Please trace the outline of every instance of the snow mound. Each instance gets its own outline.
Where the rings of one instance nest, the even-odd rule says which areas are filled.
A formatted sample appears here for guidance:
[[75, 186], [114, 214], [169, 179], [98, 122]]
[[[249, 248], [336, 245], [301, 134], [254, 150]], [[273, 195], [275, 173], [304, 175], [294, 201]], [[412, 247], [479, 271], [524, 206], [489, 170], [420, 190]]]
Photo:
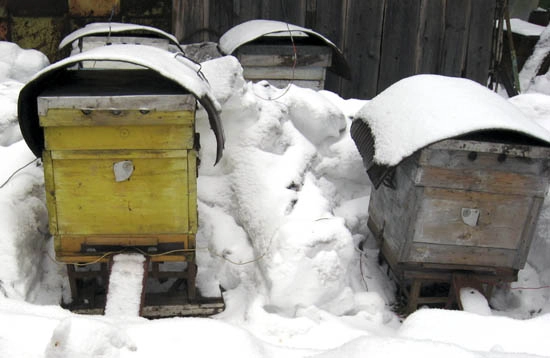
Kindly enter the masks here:
[[21, 49], [17, 44], [4, 41], [0, 41], [0, 52], [3, 56], [0, 56], [0, 82], [5, 81], [9, 79], [25, 83], [37, 72], [49, 64], [47, 57], [39, 51], [32, 49]]

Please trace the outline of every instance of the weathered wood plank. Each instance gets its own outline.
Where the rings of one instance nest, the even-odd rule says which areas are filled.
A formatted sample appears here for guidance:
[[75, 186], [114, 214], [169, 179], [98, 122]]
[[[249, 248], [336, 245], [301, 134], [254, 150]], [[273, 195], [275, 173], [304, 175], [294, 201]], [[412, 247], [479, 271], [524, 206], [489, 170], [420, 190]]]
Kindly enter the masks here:
[[190, 43], [199, 42], [207, 40], [204, 30], [206, 27], [205, 10], [205, 2], [202, 0], [173, 0], [173, 16], [172, 18], [174, 31], [174, 35], [178, 38], [181, 43]]
[[461, 265], [473, 267], [479, 266], [500, 267], [513, 267], [516, 254], [515, 250], [488, 248], [462, 246], [456, 246], [451, 249], [447, 245], [419, 244], [415, 243], [411, 248], [407, 261], [413, 262], [438, 263], [448, 265]]
[[466, 77], [476, 81], [485, 86], [487, 82], [491, 56], [492, 37], [494, 26], [494, 16], [496, 5], [496, 0], [477, 0], [472, 2], [471, 18], [469, 26], [468, 37], [468, 42], [465, 72]]
[[469, 26], [472, 0], [446, 0], [445, 21], [445, 28], [442, 55], [440, 67], [440, 74], [450, 76], [454, 76], [458, 77], [462, 76], [465, 65], [465, 61], [467, 50]]
[[[331, 40], [341, 51], [344, 47], [344, 27], [348, 25], [345, 19], [347, 4], [347, 0], [342, 1], [324, 0], [308, 0], [308, 6], [306, 16], [306, 27], [311, 28]], [[327, 74], [325, 88], [336, 93], [341, 93], [341, 77], [329, 71]], [[314, 9], [310, 2], [315, 4]]]
[[523, 268], [527, 260], [528, 255], [531, 243], [533, 239], [539, 216], [543, 203], [544, 199], [535, 197], [533, 200], [533, 204], [530, 211], [527, 216], [525, 225], [524, 225], [520, 244], [517, 249], [516, 260], [513, 267], [519, 268]]
[[422, 0], [410, 0], [405, 2], [393, 0], [386, 2], [382, 40], [379, 76], [377, 90], [381, 92], [392, 84], [401, 79], [415, 74], [416, 70], [415, 62], [417, 45], [416, 44], [418, 31], [420, 26], [420, 12]]
[[277, 0], [279, 1], [262, 0], [261, 14], [262, 18], [282, 21], [301, 26], [305, 25], [306, 4], [306, 0]]
[[445, 4], [446, 0], [423, 0], [421, 5], [418, 37], [416, 41], [417, 45], [416, 52], [416, 73], [438, 73], [445, 26]]
[[459, 170], [433, 167], [422, 167], [417, 171], [415, 181], [416, 185], [472, 191], [483, 191], [493, 193], [500, 193], [544, 197], [548, 187], [548, 183], [547, 179], [536, 175], [519, 174], [511, 172], [503, 172], [491, 170], [484, 170], [474, 169], [457, 171]]
[[208, 17], [208, 33], [210, 41], [218, 41], [221, 36], [228, 30], [235, 25], [233, 20], [236, 16], [233, 11], [234, 11], [234, 0], [208, 0], [205, 4], [205, 6], [209, 6]]
[[324, 80], [326, 69], [323, 67], [298, 67], [300, 68], [284, 67], [244, 67], [243, 72], [244, 78], [248, 80], [276, 79], [297, 80]]
[[[294, 49], [292, 45], [243, 45], [237, 51], [237, 56], [242, 66], [293, 66], [294, 62]], [[296, 47], [297, 58], [296, 56], [296, 66], [326, 67], [330, 66], [332, 53], [331, 48], [324, 46], [300, 45]]]
[[261, 18], [261, 11], [262, 5], [261, 1], [255, 0], [233, 0], [233, 13], [235, 14], [235, 18], [233, 19], [232, 26], [251, 20]]
[[[515, 250], [519, 245], [527, 216], [533, 204], [532, 197], [519, 197], [514, 195], [494, 194], [479, 192], [469, 192], [445, 189], [425, 188], [423, 198], [421, 202], [413, 239], [414, 243], [424, 243], [446, 245], [451, 252], [454, 246], [470, 246], [508, 249]], [[479, 218], [473, 226], [468, 225], [462, 220], [461, 213], [462, 208], [479, 210]]]
[[442, 150], [423, 150], [420, 160], [420, 165], [440, 167], [457, 170], [457, 171], [466, 170], [492, 170], [508, 172], [512, 171], [521, 174], [535, 175], [544, 176], [548, 174], [550, 159], [538, 160], [534, 160], [527, 158], [508, 156], [502, 159], [496, 154], [464, 151]]
[[[361, 1], [348, 1], [347, 18], [344, 22], [346, 24], [344, 44], [344, 52], [347, 60], [352, 70], [352, 81], [342, 81], [342, 96], [347, 97], [372, 98], [377, 94], [380, 65], [380, 52], [385, 3], [390, 0], [363, 0]], [[397, 28], [396, 32], [401, 32]]]
[[[282, 89], [286, 87], [291, 83], [296, 86], [300, 87], [313, 89], [317, 91], [325, 89], [325, 80], [291, 80], [293, 81], [287, 80], [283, 80], [269, 79], [268, 81], [270, 85], [274, 86], [278, 88]], [[260, 80], [251, 80], [254, 82], [258, 82]]]

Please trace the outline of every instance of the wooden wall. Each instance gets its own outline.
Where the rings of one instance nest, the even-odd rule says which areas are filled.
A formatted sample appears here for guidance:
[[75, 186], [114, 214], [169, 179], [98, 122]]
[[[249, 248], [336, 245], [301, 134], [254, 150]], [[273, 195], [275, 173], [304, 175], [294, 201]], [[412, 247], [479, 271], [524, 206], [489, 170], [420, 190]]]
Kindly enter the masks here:
[[40, 6], [36, 6], [37, 0], [0, 0], [0, 39], [16, 42], [23, 48], [35, 48], [47, 54], [52, 62], [65, 55], [57, 52], [59, 41], [70, 32], [91, 22], [112, 20], [150, 25], [173, 33], [184, 43], [203, 41], [217, 41], [224, 32], [243, 21], [259, 18], [280, 20], [314, 29], [332, 40], [343, 52], [352, 69], [352, 80], [348, 81], [328, 73], [325, 87], [345, 97], [371, 98], [399, 79], [418, 73], [434, 73], [471, 78], [486, 85], [490, 63], [495, 7], [504, 0], [40, 0]]
[[371, 98], [401, 78], [420, 73], [433, 73], [470, 78], [485, 85], [487, 81], [491, 58], [491, 51], [495, 9], [502, 0], [252, 0], [173, 0], [172, 23], [174, 33], [182, 42], [215, 41], [229, 28], [247, 20], [259, 18], [280, 20], [314, 29], [332, 40], [342, 50], [352, 69], [352, 81], [344, 80], [330, 73], [327, 79], [327, 88], [340, 94], [344, 97]]

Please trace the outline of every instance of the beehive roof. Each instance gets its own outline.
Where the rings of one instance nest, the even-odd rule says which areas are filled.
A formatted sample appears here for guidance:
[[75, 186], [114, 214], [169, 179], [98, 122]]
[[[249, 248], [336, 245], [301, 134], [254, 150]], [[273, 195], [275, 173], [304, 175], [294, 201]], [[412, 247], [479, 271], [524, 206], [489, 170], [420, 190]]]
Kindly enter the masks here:
[[[215, 98], [207, 81], [200, 71], [200, 65], [178, 54], [171, 53], [167, 51], [153, 47], [141, 45], [112, 45], [95, 48], [64, 59], [47, 67], [35, 75], [20, 92], [18, 106], [20, 127], [25, 140], [35, 155], [41, 156], [44, 145], [43, 133], [39, 125], [37, 106], [37, 98], [42, 91], [52, 85], [56, 75], [63, 71], [75, 71], [71, 67], [82, 61], [114, 61], [134, 64], [153, 71], [170, 81], [180, 86], [195, 96], [208, 113], [210, 125], [215, 134], [218, 145], [216, 163], [221, 158], [225, 139], [219, 115], [220, 106]], [[100, 70], [88, 69], [83, 71], [102, 71]]]
[[351, 79], [351, 73], [348, 65], [342, 53], [334, 43], [324, 36], [310, 29], [295, 25], [279, 21], [269, 20], [251, 20], [235, 26], [227, 31], [220, 37], [219, 44], [219, 48], [222, 53], [227, 55], [231, 55], [240, 47], [261, 37], [272, 34], [278, 33], [282, 35], [288, 34], [289, 38], [291, 33], [295, 36], [300, 33], [305, 34], [309, 37], [320, 40], [332, 49], [333, 57], [332, 59], [333, 63], [329, 69], [347, 79]]
[[149, 26], [134, 24], [110, 22], [107, 23], [99, 22], [89, 24], [84, 27], [74, 31], [65, 37], [60, 43], [58, 48], [61, 50], [68, 45], [84, 37], [98, 35], [104, 35], [106, 36], [110, 34], [130, 34], [138, 32], [150, 34], [159, 37], [167, 39], [181, 50], [179, 42], [175, 36], [159, 29]]

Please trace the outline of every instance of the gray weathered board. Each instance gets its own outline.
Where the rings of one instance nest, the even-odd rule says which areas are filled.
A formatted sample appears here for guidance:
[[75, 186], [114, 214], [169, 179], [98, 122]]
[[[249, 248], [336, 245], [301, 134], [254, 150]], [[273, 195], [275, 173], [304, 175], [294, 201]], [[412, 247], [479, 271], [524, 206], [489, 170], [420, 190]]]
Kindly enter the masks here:
[[259, 18], [283, 21], [313, 29], [329, 38], [344, 54], [351, 68], [351, 80], [345, 80], [329, 72], [326, 78], [326, 88], [348, 98], [372, 98], [397, 80], [419, 73], [431, 73], [469, 78], [485, 85], [489, 74], [495, 7], [504, 0], [462, 0], [458, 1], [440, 0], [344, 0], [340, 1], [324, 0], [174, 0], [174, 34], [184, 43], [204, 41], [217, 41], [221, 35], [234, 26], [246, 21]]
[[[550, 148], [460, 140], [446, 140], [423, 149], [405, 160], [396, 169], [394, 179], [395, 189], [383, 186], [372, 192], [369, 206], [370, 226], [378, 237], [382, 239], [382, 252], [397, 264], [415, 267], [461, 268], [481, 271], [486, 268], [523, 269], [543, 200], [547, 192], [549, 182]], [[473, 219], [466, 215], [478, 213]]]
[[262, 80], [267, 80], [273, 85], [277, 87], [283, 87], [287, 85], [291, 82], [297, 85], [318, 90], [324, 89], [324, 83], [326, 75], [326, 68], [330, 66], [332, 53], [330, 48], [326, 46], [304, 45], [296, 45], [296, 63], [294, 67], [294, 50], [292, 45], [250, 44], [239, 47], [236, 54], [243, 67], [243, 74], [245, 79], [256, 82]]

